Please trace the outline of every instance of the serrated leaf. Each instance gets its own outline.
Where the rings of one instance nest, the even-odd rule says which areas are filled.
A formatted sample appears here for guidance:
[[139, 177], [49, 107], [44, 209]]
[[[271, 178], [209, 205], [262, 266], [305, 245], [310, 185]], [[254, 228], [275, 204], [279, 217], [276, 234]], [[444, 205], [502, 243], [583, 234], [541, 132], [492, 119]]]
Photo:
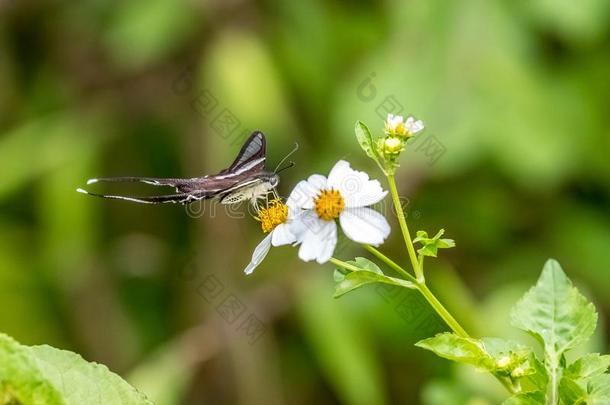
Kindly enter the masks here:
[[592, 378], [587, 385], [587, 392], [586, 405], [606, 405], [610, 403], [610, 374], [603, 374]]
[[573, 380], [586, 379], [605, 373], [610, 365], [610, 355], [601, 355], [597, 353], [591, 353], [579, 358], [567, 367], [564, 372], [563, 376]]
[[418, 253], [423, 256], [437, 257], [438, 249], [445, 248], [450, 248], [455, 247], [455, 242], [451, 239], [441, 239], [441, 236], [444, 234], [445, 230], [441, 228], [434, 237], [430, 238], [426, 231], [419, 231], [416, 233], [416, 237], [412, 242], [422, 244], [422, 248], [418, 249]]
[[530, 333], [542, 341], [547, 355], [557, 362], [562, 354], [587, 340], [595, 330], [597, 320], [597, 316], [594, 306], [576, 289], [555, 260], [548, 260], [536, 285], [529, 290], [513, 308], [511, 312], [511, 321], [514, 326]]
[[523, 393], [516, 395], [504, 401], [502, 405], [545, 405], [545, 393], [538, 391], [534, 391], [536, 392], [531, 392]]
[[88, 362], [76, 353], [57, 349], [46, 345], [29, 347], [20, 344], [8, 336], [0, 334], [0, 398], [6, 402], [17, 401], [24, 404], [59, 405], [80, 405], [88, 403], [94, 398], [96, 403], [124, 405], [148, 405], [152, 404], [147, 398], [103, 365]]
[[493, 360], [490, 355], [486, 352], [483, 343], [477, 339], [461, 337], [453, 333], [446, 332], [420, 341], [415, 344], [416, 346], [433, 352], [440, 357], [454, 361], [470, 365], [487, 370], [494, 369]]

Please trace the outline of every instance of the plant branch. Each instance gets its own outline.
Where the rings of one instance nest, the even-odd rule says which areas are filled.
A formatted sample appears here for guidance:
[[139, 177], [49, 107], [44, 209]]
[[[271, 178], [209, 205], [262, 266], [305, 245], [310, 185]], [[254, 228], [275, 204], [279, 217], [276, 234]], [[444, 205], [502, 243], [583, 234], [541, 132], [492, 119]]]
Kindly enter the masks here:
[[417, 285], [418, 289], [424, 297], [438, 314], [453, 331], [458, 335], [462, 337], [470, 337], [468, 334], [463, 328], [457, 321], [441, 303], [425, 284], [426, 283], [418, 283]]
[[363, 247], [394, 270], [406, 278], [413, 283], [417, 284], [417, 279], [414, 277], [404, 269], [397, 264], [392, 260], [375, 248], [373, 246], [364, 244]]
[[341, 260], [332, 257], [328, 260], [337, 266], [341, 267], [349, 271], [355, 272], [357, 271], [361, 271], [361, 269], [356, 266], [350, 264]]
[[397, 189], [394, 175], [387, 175], [388, 181], [393, 202], [399, 223], [412, 266], [416, 276], [419, 281], [423, 281], [424, 279], [423, 275], [420, 271], [419, 265], [417, 257], [406, 221], [405, 215], [401, 204]]

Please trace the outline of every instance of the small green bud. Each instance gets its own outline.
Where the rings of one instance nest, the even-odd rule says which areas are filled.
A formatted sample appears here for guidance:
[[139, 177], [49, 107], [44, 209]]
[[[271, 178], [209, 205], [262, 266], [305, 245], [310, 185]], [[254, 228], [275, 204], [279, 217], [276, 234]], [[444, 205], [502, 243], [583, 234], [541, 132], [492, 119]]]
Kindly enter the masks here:
[[389, 155], [395, 155], [399, 154], [402, 150], [403, 148], [403, 144], [402, 140], [396, 137], [387, 137], [383, 142], [383, 150], [384, 154]]

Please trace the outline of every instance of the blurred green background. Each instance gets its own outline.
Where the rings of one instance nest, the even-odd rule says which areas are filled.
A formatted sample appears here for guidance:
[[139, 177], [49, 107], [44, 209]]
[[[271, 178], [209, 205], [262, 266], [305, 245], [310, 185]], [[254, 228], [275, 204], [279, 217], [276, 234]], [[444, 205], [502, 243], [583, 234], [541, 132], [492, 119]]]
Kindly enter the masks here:
[[[508, 308], [536, 279], [547, 257], [557, 257], [570, 277], [594, 300], [601, 314], [599, 331], [588, 349], [606, 352], [610, 281], [610, 2], [603, 0], [518, 0], [412, 1], [146, 0], [116, 1], [0, 0], [0, 330], [27, 344], [48, 343], [110, 366], [161, 405], [217, 403], [260, 404], [497, 404], [504, 396], [502, 389], [492, 378], [452, 365], [412, 346], [418, 339], [446, 329], [417, 295], [370, 286], [337, 300], [332, 299], [332, 266], [301, 263], [291, 247], [275, 249], [250, 278], [241, 273], [262, 234], [243, 206], [230, 212], [213, 203], [188, 211], [180, 206], [149, 206], [89, 198], [75, 192], [89, 177], [123, 175], [190, 177], [218, 171], [229, 164], [249, 130], [260, 129], [266, 132], [271, 169], [298, 141], [297, 168], [282, 173], [281, 192], [286, 195], [298, 180], [313, 172], [326, 173], [340, 157], [380, 179], [382, 173], [362, 154], [352, 133], [357, 118], [380, 132], [384, 109], [414, 115], [427, 123], [424, 137], [405, 154], [398, 178], [412, 230], [444, 228], [458, 246], [428, 265], [432, 287], [473, 335], [521, 335], [508, 326]], [[392, 217], [393, 234], [382, 250], [406, 263], [396, 221]], [[337, 256], [346, 259], [365, 253], [343, 241]], [[140, 187], [100, 188], [95, 191], [148, 192]], [[427, 138], [440, 153], [421, 147]], [[230, 303], [240, 316], [226, 316]]]

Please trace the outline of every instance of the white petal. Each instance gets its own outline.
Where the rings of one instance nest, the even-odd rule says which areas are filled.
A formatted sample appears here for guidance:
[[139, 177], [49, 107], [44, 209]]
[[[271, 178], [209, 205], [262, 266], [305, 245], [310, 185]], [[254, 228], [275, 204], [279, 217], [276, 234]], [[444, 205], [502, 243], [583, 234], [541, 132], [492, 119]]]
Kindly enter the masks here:
[[337, 230], [335, 221], [325, 221], [320, 219], [316, 216], [312, 214], [311, 219], [308, 225], [300, 240], [301, 246], [299, 250], [299, 258], [305, 261], [315, 260], [319, 263], [324, 263], [329, 260], [332, 255], [337, 242]]
[[288, 224], [284, 223], [277, 226], [272, 232], [272, 246], [279, 246], [294, 243], [296, 240], [295, 236], [292, 233]]
[[350, 168], [350, 163], [344, 160], [339, 160], [333, 167], [330, 172], [328, 177], [327, 186], [329, 188], [333, 188], [337, 189], [337, 184], [341, 182], [344, 177], [349, 175], [354, 170]]
[[310, 226], [309, 222], [319, 219], [313, 211], [309, 210], [300, 210], [299, 208], [299, 212], [291, 218], [287, 224], [289, 228], [290, 233], [294, 236], [295, 240], [293, 243], [298, 244], [302, 240], [305, 233]]
[[272, 235], [274, 233], [271, 233], [265, 237], [254, 250], [251, 261], [245, 269], [244, 271], [247, 275], [251, 274], [254, 270], [264, 259], [268, 253], [271, 247]]
[[338, 190], [344, 199], [346, 207], [361, 207], [371, 205], [377, 203], [386, 196], [387, 192], [383, 190], [378, 180], [369, 180], [368, 174], [364, 172], [353, 170], [350, 166], [348, 162], [341, 160], [332, 169], [328, 179], [328, 187]]
[[388, 114], [387, 120], [386, 121], [391, 128], [395, 130], [396, 126], [403, 122], [403, 117], [399, 115]]
[[406, 122], [405, 124], [405, 128], [409, 131], [410, 134], [415, 134], [419, 132], [424, 129], [424, 125], [422, 121], [420, 120], [416, 121], [414, 117], [409, 117]]
[[381, 245], [390, 233], [390, 227], [385, 217], [376, 211], [369, 208], [360, 207], [362, 208], [346, 208], [341, 214], [339, 219], [342, 228], [347, 237], [356, 242], [368, 244], [376, 246]]
[[322, 189], [326, 188], [326, 179], [323, 175], [315, 174], [309, 177], [307, 181], [300, 181], [295, 187], [291, 193], [287, 201], [287, 206], [294, 208], [312, 209], [314, 206], [314, 199]]
[[318, 191], [326, 188], [327, 186], [327, 179], [325, 176], [317, 174], [312, 174], [314, 175], [310, 175], [307, 181], [312, 187], [318, 190]]

